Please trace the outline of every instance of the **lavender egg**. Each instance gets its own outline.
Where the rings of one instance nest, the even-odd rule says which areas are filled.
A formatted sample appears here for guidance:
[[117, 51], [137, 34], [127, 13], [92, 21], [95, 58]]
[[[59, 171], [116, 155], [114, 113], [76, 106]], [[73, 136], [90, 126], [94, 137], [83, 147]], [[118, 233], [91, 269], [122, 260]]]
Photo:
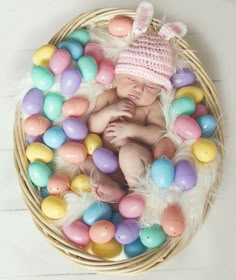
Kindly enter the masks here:
[[93, 152], [92, 156], [94, 163], [99, 170], [104, 173], [109, 173], [107, 174], [114, 172], [118, 167], [118, 159], [116, 155], [111, 151], [105, 148], [98, 148]]
[[68, 118], [64, 120], [63, 125], [63, 129], [68, 137], [71, 139], [76, 140], [84, 140], [86, 137], [88, 133], [88, 129], [86, 125], [83, 122], [76, 118]]
[[22, 108], [24, 112], [30, 115], [39, 113], [42, 109], [44, 100], [44, 95], [42, 91], [36, 88], [32, 88], [27, 92], [22, 101]]
[[188, 68], [184, 68], [184, 69], [179, 70], [173, 75], [171, 79], [172, 83], [175, 88], [179, 88], [184, 86], [193, 84], [194, 83], [196, 78], [195, 77], [194, 73], [189, 69]]
[[63, 95], [65, 95], [69, 96], [74, 94], [78, 89], [80, 85], [81, 81], [81, 77], [80, 72], [76, 69], [67, 69], [62, 73], [60, 81], [60, 88]]
[[196, 185], [197, 181], [197, 173], [194, 167], [190, 161], [186, 160], [181, 160], [179, 161], [178, 161], [175, 167], [175, 181], [174, 181], [177, 187], [184, 191], [187, 190], [191, 189]]
[[115, 235], [115, 238], [119, 243], [124, 244], [129, 244], [133, 242], [139, 238], [140, 230], [141, 230], [139, 225], [137, 221], [133, 219], [125, 219], [118, 224]]

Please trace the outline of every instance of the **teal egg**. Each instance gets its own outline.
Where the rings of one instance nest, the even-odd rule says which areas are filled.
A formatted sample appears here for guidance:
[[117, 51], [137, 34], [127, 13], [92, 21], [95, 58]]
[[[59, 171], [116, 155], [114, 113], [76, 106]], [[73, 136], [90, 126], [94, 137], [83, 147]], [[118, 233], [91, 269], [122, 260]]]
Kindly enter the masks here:
[[166, 241], [167, 237], [167, 236], [160, 225], [156, 224], [153, 225], [142, 229], [140, 235], [140, 239], [143, 245], [147, 247], [148, 248], [153, 248], [157, 247], [161, 245]]
[[34, 185], [38, 186], [39, 187], [46, 187], [49, 179], [52, 175], [52, 173], [49, 167], [45, 164], [39, 161], [35, 161], [35, 162], [30, 163], [28, 169], [29, 176]]
[[163, 188], [167, 188], [173, 183], [174, 179], [175, 171], [173, 163], [168, 159], [166, 158], [161, 158], [154, 161], [151, 167], [151, 174], [154, 181], [158, 187]]
[[88, 55], [86, 55], [80, 57], [77, 63], [78, 68], [81, 74], [83, 79], [86, 81], [90, 81], [95, 79], [98, 72], [98, 67], [95, 59], [92, 57]]
[[169, 109], [169, 117], [172, 119], [176, 118], [183, 115], [190, 115], [195, 111], [196, 105], [192, 98], [188, 97], [180, 97], [172, 102]]
[[201, 137], [203, 137], [208, 138], [212, 136], [215, 131], [217, 126], [217, 122], [215, 117], [212, 115], [208, 114], [200, 117], [196, 120], [201, 129]]
[[140, 255], [146, 251], [147, 249], [147, 247], [143, 245], [143, 244], [140, 239], [139, 237], [138, 239], [133, 242], [129, 244], [124, 245], [124, 252], [127, 257], [130, 258]]
[[91, 40], [91, 36], [90, 35], [86, 29], [81, 29], [83, 28], [79, 29], [78, 29], [72, 32], [67, 38], [68, 39], [72, 39], [77, 41], [83, 46], [84, 46]]
[[53, 74], [46, 68], [42, 66], [36, 65], [38, 66], [34, 66], [31, 71], [31, 77], [34, 84], [36, 88], [37, 88], [44, 91], [48, 90], [53, 86], [55, 79]]
[[43, 110], [44, 114], [49, 120], [53, 121], [55, 120], [62, 115], [62, 108], [64, 101], [64, 99], [60, 94], [56, 93], [48, 93], [45, 97], [43, 106]]

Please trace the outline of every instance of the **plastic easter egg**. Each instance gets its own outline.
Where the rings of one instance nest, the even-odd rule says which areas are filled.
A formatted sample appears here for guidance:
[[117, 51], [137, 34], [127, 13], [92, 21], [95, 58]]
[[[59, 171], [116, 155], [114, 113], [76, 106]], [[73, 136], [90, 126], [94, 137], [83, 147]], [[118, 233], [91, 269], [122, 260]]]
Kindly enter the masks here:
[[172, 119], [176, 118], [182, 115], [191, 115], [195, 110], [196, 105], [195, 104], [193, 100], [189, 97], [182, 97], [173, 101], [170, 106], [169, 111], [169, 117]]
[[94, 80], [98, 72], [98, 66], [95, 59], [93, 57], [86, 55], [81, 57], [80, 57], [77, 63], [78, 68], [82, 76], [82, 77], [85, 81], [89, 81]]
[[112, 240], [104, 244], [97, 244], [93, 242], [91, 242], [91, 249], [94, 254], [98, 257], [105, 259], [111, 259], [119, 255], [122, 251], [122, 246], [116, 240], [112, 239]]
[[36, 50], [36, 51], [33, 55], [33, 63], [36, 65], [40, 65], [46, 67], [48, 67], [48, 64], [50, 59], [53, 54], [57, 49], [54, 45], [50, 44], [46, 44], [48, 45], [45, 45]]
[[192, 188], [196, 185], [197, 181], [197, 173], [194, 167], [190, 161], [186, 160], [181, 160], [177, 162], [175, 166], [175, 183], [177, 187], [183, 190], [188, 190]]
[[51, 149], [45, 145], [41, 143], [37, 142], [35, 142], [31, 144], [26, 148], [26, 155], [27, 157], [31, 162], [36, 161], [40, 161], [46, 163], [47, 163], [53, 160], [53, 153]]
[[83, 144], [76, 142], [68, 142], [59, 147], [58, 152], [59, 157], [63, 159], [65, 161], [72, 164], [79, 164], [85, 161], [87, 157], [87, 153], [86, 149]]
[[63, 49], [69, 52], [73, 60], [78, 60], [83, 54], [83, 48], [81, 44], [77, 41], [70, 39], [71, 40], [62, 41], [58, 44], [58, 48], [61, 49]]
[[114, 79], [115, 75], [115, 69], [114, 65], [111, 60], [105, 59], [103, 59], [99, 62], [98, 67], [98, 72], [96, 77], [96, 81], [100, 84], [103, 85], [108, 85], [112, 83]]
[[180, 88], [176, 93], [176, 98], [185, 97], [189, 97], [193, 99], [195, 103], [197, 103], [201, 102], [204, 97], [204, 92], [201, 88], [193, 86], [187, 86]]
[[63, 129], [59, 127], [52, 127], [47, 130], [46, 131], [43, 136], [43, 142], [48, 146], [51, 148], [55, 149], [59, 148], [62, 144], [64, 144], [67, 138], [65, 133]]
[[184, 232], [185, 226], [185, 222], [184, 217], [182, 213], [181, 208], [177, 205], [170, 205], [172, 206], [168, 206], [164, 211], [162, 215], [161, 222], [161, 224], [165, 233], [170, 236], [173, 237], [179, 236], [180, 235]]
[[41, 187], [40, 190], [40, 194], [42, 198], [45, 198], [49, 196], [50, 194], [47, 189], [47, 187]]
[[67, 39], [71, 39], [77, 41], [83, 46], [85, 46], [91, 39], [91, 37], [88, 31], [85, 29], [79, 28], [81, 29], [78, 29], [72, 32], [67, 38]]
[[71, 188], [74, 192], [78, 193], [85, 192], [90, 192], [91, 190], [91, 188], [90, 177], [84, 174], [81, 174], [74, 177], [71, 182]]
[[50, 121], [46, 118], [39, 114], [35, 114], [30, 116], [24, 120], [23, 126], [26, 133], [33, 136], [38, 136], [43, 134], [50, 126]]
[[112, 214], [111, 221], [116, 228], [117, 228], [118, 224], [123, 220], [123, 218], [119, 212], [115, 212]]
[[63, 114], [66, 117], [79, 117], [86, 113], [89, 107], [89, 103], [88, 99], [81, 97], [74, 97], [69, 99], [64, 103], [62, 108]]
[[63, 121], [63, 128], [66, 134], [70, 139], [77, 140], [84, 140], [86, 137], [88, 133], [88, 129], [85, 123], [80, 120], [77, 118], [68, 118]]
[[102, 60], [104, 56], [104, 52], [102, 48], [98, 43], [94, 42], [90, 42], [87, 44], [86, 45], [84, 49], [84, 55], [88, 55], [94, 58], [98, 64], [101, 60]]
[[138, 239], [140, 231], [140, 227], [137, 221], [133, 219], [123, 219], [117, 226], [116, 232], [115, 234], [115, 238], [119, 243], [124, 244], [128, 244], [133, 242], [137, 239]]
[[54, 174], [54, 175], [50, 177], [49, 182], [48, 180], [47, 188], [50, 194], [60, 194], [68, 190], [69, 190], [70, 186], [70, 182], [69, 177], [63, 174]]
[[202, 116], [200, 117], [196, 120], [199, 125], [201, 129], [201, 137], [207, 138], [211, 137], [214, 133], [216, 129], [217, 125], [217, 123], [216, 118], [212, 115], [207, 114], [207, 115]]
[[89, 243], [90, 239], [89, 232], [89, 227], [82, 222], [80, 221], [75, 221], [70, 224], [64, 227], [63, 230], [64, 235], [71, 241], [76, 245], [81, 246], [85, 246]]
[[181, 116], [176, 119], [174, 125], [174, 129], [176, 133], [177, 134], [183, 139], [185, 140], [190, 139], [194, 140], [200, 138], [201, 134], [201, 129], [197, 122], [195, 120], [188, 116], [184, 115], [185, 116]]
[[156, 224], [153, 225], [142, 229], [140, 233], [140, 239], [143, 245], [147, 247], [148, 248], [155, 248], [162, 245], [167, 239], [167, 236], [163, 229], [160, 225]]
[[35, 162], [30, 163], [28, 169], [29, 176], [34, 185], [38, 186], [39, 187], [46, 187], [49, 179], [52, 175], [52, 173], [49, 167], [45, 164], [39, 161], [35, 161]]
[[66, 50], [62, 49], [59, 49], [54, 53], [49, 61], [49, 68], [52, 73], [56, 76], [61, 74], [70, 66], [71, 62], [71, 57], [70, 53]]
[[49, 120], [53, 121], [60, 117], [62, 114], [62, 107], [64, 100], [64, 99], [60, 94], [56, 93], [48, 93], [45, 97], [43, 106], [43, 110], [44, 114]]
[[41, 207], [42, 211], [46, 217], [47, 217], [54, 220], [60, 219], [64, 217], [67, 211], [67, 206], [65, 201], [61, 198], [57, 196], [47, 196], [42, 202]]
[[137, 218], [141, 216], [145, 208], [145, 202], [144, 198], [140, 195], [136, 194], [129, 194], [122, 198], [119, 204], [119, 210], [122, 216], [126, 218]]
[[153, 158], [156, 159], [163, 157], [163, 156], [169, 158], [167, 159], [172, 159], [175, 154], [176, 150], [174, 143], [168, 138], [164, 137], [159, 141], [153, 150]]
[[30, 115], [39, 113], [42, 109], [44, 100], [44, 95], [41, 90], [40, 90], [36, 88], [32, 88], [27, 92], [22, 101], [22, 108], [24, 112]]
[[108, 173], [108, 174], [113, 172], [116, 171], [119, 165], [117, 156], [111, 151], [105, 148], [104, 148], [100, 147], [102, 148], [98, 148], [93, 152], [92, 156], [94, 163], [99, 170], [104, 173]]
[[154, 161], [151, 168], [151, 174], [154, 181], [158, 187], [163, 188], [167, 188], [173, 183], [174, 179], [174, 167], [172, 163], [169, 159], [165, 158], [161, 158]]
[[205, 105], [201, 103], [197, 103], [196, 106], [194, 113], [190, 116], [195, 119], [196, 119], [204, 115], [207, 115], [208, 114], [208, 110]]
[[26, 143], [29, 144], [36, 142], [38, 142], [42, 143], [43, 141], [42, 135], [34, 136], [26, 134], [25, 139], [26, 137]]
[[147, 247], [143, 245], [139, 237], [138, 239], [131, 243], [130, 244], [124, 245], [124, 251], [125, 255], [129, 258], [135, 257], [144, 253], [147, 249]]
[[87, 153], [90, 155], [92, 155], [94, 151], [98, 148], [102, 147], [103, 145], [102, 140], [100, 136], [96, 134], [91, 133], [89, 134], [88, 134], [84, 141], [83, 142], [83, 143], [85, 146], [87, 150]]
[[193, 72], [188, 68], [184, 68], [179, 70], [171, 77], [171, 79], [172, 83], [175, 88], [178, 88], [193, 84], [195, 82], [196, 78]]
[[92, 241], [98, 244], [103, 244], [108, 242], [112, 240], [115, 234], [115, 229], [114, 225], [110, 222], [106, 220], [101, 220], [96, 222], [90, 227], [89, 234]]
[[204, 163], [208, 163], [214, 160], [217, 154], [217, 149], [215, 144], [213, 141], [203, 138], [199, 138], [193, 145], [193, 152], [195, 156], [200, 162]]
[[124, 17], [123, 17], [119, 16], [121, 17], [116, 17], [110, 20], [108, 26], [108, 30], [111, 35], [118, 37], [122, 37], [126, 36], [131, 32], [133, 23], [131, 19]]
[[72, 95], [77, 91], [80, 85], [81, 81], [81, 77], [80, 72], [76, 69], [72, 69], [72, 68], [64, 71], [61, 76], [60, 83], [60, 89], [63, 95], [71, 96]]
[[102, 220], [108, 220], [110, 219], [112, 215], [112, 211], [111, 207], [108, 203], [100, 201], [96, 201], [98, 202], [95, 202], [89, 207], [84, 211], [83, 216], [83, 220], [86, 224], [91, 226], [93, 224], [97, 221]]
[[34, 66], [31, 71], [31, 77], [35, 87], [43, 91], [47, 91], [48, 90], [53, 86], [55, 79], [52, 73], [46, 68], [42, 66]]

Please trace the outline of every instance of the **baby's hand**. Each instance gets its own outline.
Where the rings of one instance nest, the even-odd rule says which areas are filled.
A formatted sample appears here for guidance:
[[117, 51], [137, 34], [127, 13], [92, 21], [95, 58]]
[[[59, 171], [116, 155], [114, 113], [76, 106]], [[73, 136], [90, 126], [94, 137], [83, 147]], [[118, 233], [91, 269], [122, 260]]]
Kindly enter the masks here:
[[124, 122], [111, 122], [107, 127], [104, 132], [107, 138], [108, 137], [110, 139], [109, 143], [115, 143], [115, 142], [128, 139], [130, 137], [132, 137], [132, 133], [133, 125], [132, 123]]
[[132, 101], [127, 99], [128, 100], [122, 100], [114, 104], [110, 105], [111, 112], [113, 117], [117, 118], [118, 117], [127, 117], [132, 118], [135, 114], [135, 105]]

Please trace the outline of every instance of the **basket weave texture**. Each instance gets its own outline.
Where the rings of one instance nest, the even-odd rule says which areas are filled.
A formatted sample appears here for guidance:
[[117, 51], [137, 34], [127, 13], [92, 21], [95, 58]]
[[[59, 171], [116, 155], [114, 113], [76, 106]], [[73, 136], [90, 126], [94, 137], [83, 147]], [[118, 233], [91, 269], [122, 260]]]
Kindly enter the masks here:
[[[31, 213], [33, 220], [40, 231], [53, 246], [70, 259], [84, 267], [94, 270], [101, 273], [118, 274], [132, 274], [141, 273], [159, 265], [174, 256], [186, 246], [190, 240], [184, 241], [180, 238], [176, 238], [166, 243], [163, 247], [151, 250], [146, 253], [134, 258], [120, 261], [110, 261], [102, 259], [81, 250], [65, 239], [61, 232], [55, 227], [49, 223], [47, 219], [43, 214], [40, 206], [41, 202], [37, 192], [30, 181], [28, 174], [28, 162], [25, 153], [25, 135], [22, 126], [22, 121], [21, 104], [17, 104], [14, 127], [14, 157], [19, 183], [21, 187], [24, 199], [27, 206]], [[216, 134], [217, 141], [223, 145], [218, 145], [218, 151], [223, 160], [224, 154], [223, 146], [224, 142], [223, 126], [221, 116], [221, 112], [215, 88], [199, 60], [191, 50], [190, 46], [183, 39], [177, 39], [177, 45], [184, 50], [184, 54], [195, 73], [199, 82], [205, 93], [205, 101], [211, 113], [215, 116], [218, 121], [218, 128]], [[61, 41], [65, 39], [70, 33], [79, 28], [95, 24], [97, 28], [103, 27], [108, 25], [109, 20], [116, 16], [122, 15], [134, 19], [135, 12], [131, 10], [111, 8], [113, 9], [100, 9], [91, 11], [80, 15], [72, 20], [58, 32], [54, 36], [49, 43], [56, 46]], [[211, 188], [208, 198], [205, 203], [203, 222], [215, 197], [213, 194], [217, 191], [219, 184], [219, 175], [215, 181]], [[160, 23], [155, 17], [151, 24], [156, 25]], [[222, 160], [219, 167], [218, 173], [222, 173]]]

